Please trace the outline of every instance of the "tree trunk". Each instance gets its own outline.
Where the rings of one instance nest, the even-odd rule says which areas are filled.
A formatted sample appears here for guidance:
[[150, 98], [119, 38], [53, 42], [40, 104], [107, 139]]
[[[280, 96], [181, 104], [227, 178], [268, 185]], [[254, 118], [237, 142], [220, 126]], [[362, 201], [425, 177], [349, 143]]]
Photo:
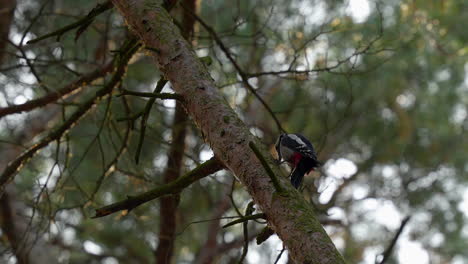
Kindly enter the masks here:
[[[179, 195], [162, 196], [160, 200], [160, 214], [159, 239], [159, 243], [155, 253], [156, 264], [170, 263], [173, 255], [176, 229], [176, 222], [177, 208], [179, 201]], [[167, 166], [164, 173], [164, 182], [168, 183], [177, 179], [180, 175], [183, 162], [183, 156], [185, 148], [186, 126], [187, 119], [186, 114], [182, 106], [177, 102], [172, 128], [172, 144], [168, 156]]]
[[[218, 91], [205, 66], [197, 58], [189, 45], [180, 34], [177, 28], [173, 23], [171, 18], [162, 5], [162, 1], [152, 0], [111, 0], [124, 17], [127, 23], [150, 51], [149, 54], [153, 57], [158, 68], [171, 83], [175, 91], [184, 97], [187, 111], [201, 130], [205, 140], [209, 143], [215, 154], [238, 178], [245, 186], [255, 202], [267, 216], [268, 223], [283, 241], [288, 249], [291, 256], [296, 262], [316, 264], [321, 263], [345, 263], [343, 259], [317, 219], [312, 208], [285, 178], [276, 175], [286, 192], [281, 195], [276, 193], [269, 176], [259, 160], [249, 147], [249, 142], [253, 142], [260, 147], [259, 141], [255, 138]], [[269, 162], [270, 167], [274, 167], [272, 159], [268, 152], [262, 148], [262, 152]], [[277, 175], [279, 170], [274, 166]]]

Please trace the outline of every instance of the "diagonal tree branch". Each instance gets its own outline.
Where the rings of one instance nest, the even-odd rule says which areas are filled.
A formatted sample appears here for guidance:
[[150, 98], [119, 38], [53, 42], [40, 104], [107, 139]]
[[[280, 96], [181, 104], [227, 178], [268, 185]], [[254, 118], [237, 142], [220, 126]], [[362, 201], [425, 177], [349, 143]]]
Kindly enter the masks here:
[[141, 205], [142, 204], [166, 195], [176, 194], [200, 179], [216, 172], [223, 168], [222, 164], [215, 158], [212, 158], [197, 167], [183, 176], [171, 182], [157, 187], [144, 193], [134, 196], [128, 196], [125, 200], [112, 204], [96, 209], [96, 215], [92, 218], [99, 218], [120, 211], [125, 210], [129, 211]]
[[[144, 140], [147, 123], [148, 117], [149, 119], [150, 112], [155, 101], [156, 101], [156, 97], [153, 97], [148, 100], [142, 113], [142, 115], [140, 123], [140, 135], [139, 139], [135, 156], [135, 161], [138, 165], [139, 161], [140, 155]], [[168, 81], [161, 77], [156, 86], [153, 92], [153, 94], [160, 94], [161, 91], [164, 87], [167, 82]]]
[[123, 89], [121, 94], [120, 94], [117, 96], [128, 95], [137, 96], [151, 98], [168, 99], [181, 100], [182, 102], [183, 98], [183, 97], [177, 94], [169, 93], [156, 93], [140, 92]]
[[[382, 259], [379, 264], [383, 264], [387, 262], [387, 261], [390, 257], [396, 244], [406, 225], [409, 221], [411, 217], [410, 216], [406, 216], [402, 221], [398, 230], [395, 234], [392, 240], [389, 245], [386, 249], [382, 254]], [[378, 263], [377, 260], [376, 263]]]
[[22, 104], [20, 104], [2, 108], [0, 108], [0, 118], [7, 115], [11, 114], [20, 113], [33, 110], [33, 109], [45, 106], [51, 103], [55, 102], [60, 99], [64, 99], [69, 96], [80, 91], [83, 87], [93, 82], [98, 79], [103, 77], [114, 69], [114, 62], [112, 61], [106, 65], [102, 68], [90, 73], [83, 76], [77, 80], [63, 87], [56, 91], [51, 92], [46, 95], [39, 98], [28, 101]]
[[[268, 175], [258, 159], [249, 147], [248, 143], [252, 140], [257, 147], [261, 145], [225, 100], [219, 92], [206, 68], [195, 55], [189, 44], [185, 41], [172, 21], [170, 16], [164, 8], [161, 0], [112, 0], [116, 8], [123, 16], [126, 22], [147, 47], [151, 47], [158, 51], [150, 54], [154, 59], [156, 64], [163, 74], [171, 83], [175, 91], [184, 97], [186, 109], [200, 129], [206, 140], [210, 145], [215, 154], [226, 167], [231, 170], [244, 185], [256, 203], [267, 216], [269, 224], [283, 241], [294, 259], [300, 263], [344, 263], [344, 259], [337, 250], [316, 217], [312, 207], [284, 178], [277, 176], [287, 195], [283, 196], [275, 194], [273, 186]], [[267, 162], [273, 167], [274, 163], [272, 158], [265, 149], [261, 148], [262, 155], [267, 158]], [[279, 169], [273, 173], [280, 174]]]

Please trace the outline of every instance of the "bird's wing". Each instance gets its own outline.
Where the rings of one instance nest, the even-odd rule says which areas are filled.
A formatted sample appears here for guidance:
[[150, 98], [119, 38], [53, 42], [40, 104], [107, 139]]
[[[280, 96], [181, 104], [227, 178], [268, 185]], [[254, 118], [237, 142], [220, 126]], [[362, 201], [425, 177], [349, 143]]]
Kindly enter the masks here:
[[296, 151], [309, 158], [316, 160], [317, 158], [315, 151], [311, 143], [303, 136], [299, 134], [290, 134], [286, 137], [282, 137], [284, 138], [281, 140], [285, 140], [287, 144], [293, 147], [295, 151]]

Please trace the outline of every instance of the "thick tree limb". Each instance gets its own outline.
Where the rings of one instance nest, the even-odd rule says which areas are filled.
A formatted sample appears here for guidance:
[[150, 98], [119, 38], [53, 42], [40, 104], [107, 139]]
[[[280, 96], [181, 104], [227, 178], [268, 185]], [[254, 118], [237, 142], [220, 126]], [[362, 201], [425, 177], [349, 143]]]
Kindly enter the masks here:
[[157, 187], [151, 190], [136, 196], [128, 196], [127, 199], [101, 208], [96, 209], [96, 215], [92, 218], [99, 218], [123, 210], [127, 210], [129, 211], [137, 207], [142, 204], [165, 195], [177, 194], [190, 185], [200, 179], [218, 171], [223, 168], [222, 164], [215, 158], [212, 158], [186, 174], [169, 183]]
[[[113, 0], [114, 5], [124, 17], [127, 23], [147, 47], [152, 47], [159, 51], [149, 54], [154, 58], [157, 65], [164, 75], [171, 83], [175, 91], [184, 97], [186, 109], [200, 129], [206, 140], [212, 148], [215, 154], [239, 179], [245, 186], [256, 203], [267, 216], [270, 225], [284, 242], [291, 255], [297, 262], [302, 263], [322, 264], [327, 263], [344, 263], [344, 260], [333, 244], [316, 217], [312, 207], [303, 198], [289, 183], [286, 179], [278, 176], [279, 171], [275, 171], [281, 184], [287, 193], [287, 196], [275, 195], [274, 188], [268, 175], [260, 162], [247, 144], [252, 141], [259, 147], [258, 141], [228, 104], [219, 92], [206, 68], [195, 55], [190, 46], [179, 33], [171, 18], [162, 5], [162, 1], [152, 0]], [[273, 160], [267, 151], [263, 148], [259, 149], [272, 167]]]

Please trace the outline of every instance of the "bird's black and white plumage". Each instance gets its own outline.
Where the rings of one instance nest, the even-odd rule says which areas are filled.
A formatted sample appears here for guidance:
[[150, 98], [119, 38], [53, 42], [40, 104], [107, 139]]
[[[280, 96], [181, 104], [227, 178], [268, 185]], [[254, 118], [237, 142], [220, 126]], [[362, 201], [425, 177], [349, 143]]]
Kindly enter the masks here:
[[293, 186], [297, 189], [300, 185], [305, 174], [309, 173], [312, 170], [320, 166], [320, 162], [317, 160], [317, 156], [313, 146], [309, 140], [300, 134], [281, 134], [279, 137], [275, 147], [278, 154], [279, 162], [285, 161], [292, 166], [291, 178], [291, 182]]

